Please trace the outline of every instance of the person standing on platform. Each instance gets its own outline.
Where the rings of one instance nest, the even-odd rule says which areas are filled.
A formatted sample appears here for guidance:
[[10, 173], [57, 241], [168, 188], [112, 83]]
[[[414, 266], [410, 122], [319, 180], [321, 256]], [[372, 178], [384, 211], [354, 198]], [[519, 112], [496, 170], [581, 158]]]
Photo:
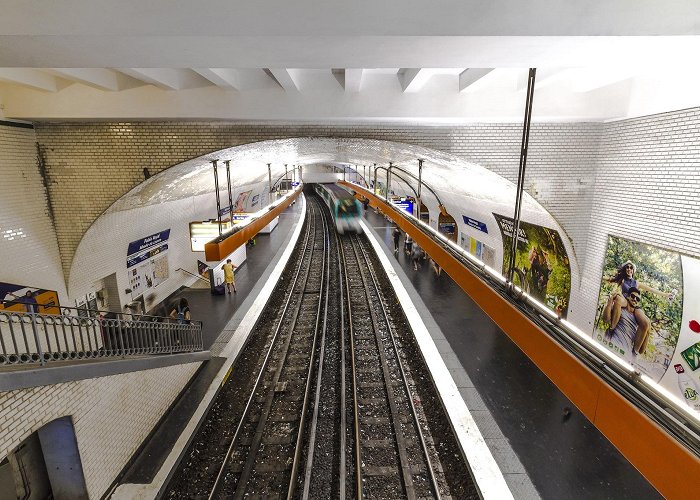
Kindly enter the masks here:
[[231, 294], [231, 288], [233, 288], [234, 294], [237, 290], [235, 285], [234, 270], [237, 266], [232, 263], [231, 259], [227, 259], [227, 261], [222, 267], [224, 274], [224, 278], [225, 284], [229, 294]]
[[410, 256], [413, 244], [413, 241], [409, 234], [407, 233], [405, 238], [404, 245], [404, 249], [406, 254]]
[[417, 244], [413, 244], [413, 249], [411, 253], [411, 257], [414, 269], [416, 272], [420, 267], [420, 261], [424, 256], [424, 252]]
[[398, 253], [399, 249], [399, 242], [401, 234], [401, 232], [397, 226], [394, 226], [394, 228], [392, 234], [393, 239], [394, 243], [394, 253]]

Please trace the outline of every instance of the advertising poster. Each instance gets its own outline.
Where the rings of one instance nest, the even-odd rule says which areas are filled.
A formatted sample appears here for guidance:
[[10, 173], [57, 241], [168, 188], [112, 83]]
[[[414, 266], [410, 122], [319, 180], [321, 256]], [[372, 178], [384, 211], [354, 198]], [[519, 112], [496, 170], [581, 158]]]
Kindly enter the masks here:
[[691, 408], [700, 412], [700, 270], [700, 260], [650, 245], [610, 236], [606, 252], [594, 332], [594, 338], [684, 401]]
[[596, 314], [594, 338], [654, 380], [659, 381], [668, 369], [679, 338], [683, 307], [683, 276], [680, 254], [653, 246], [616, 237], [610, 235], [603, 265], [603, 272]]
[[127, 264], [127, 270], [129, 282], [129, 287], [132, 291], [132, 296], [137, 297], [147, 290], [155, 287], [167, 279], [169, 275], [168, 258], [167, 254], [170, 229], [132, 242], [128, 245]]
[[[519, 230], [515, 261], [514, 282], [530, 295], [565, 319], [567, 313], [571, 288], [571, 274], [569, 260], [562, 239], [556, 230], [521, 221]], [[502, 272], [505, 276], [508, 272], [509, 254], [511, 249], [514, 227], [514, 219], [493, 213], [501, 231], [503, 244], [503, 268]]]
[[60, 306], [57, 293], [56, 291], [30, 287], [23, 285], [0, 282], [0, 311], [3, 310], [17, 312], [32, 312], [28, 309], [35, 309], [34, 312], [44, 314], [60, 314]]
[[245, 203], [253, 190], [248, 190], [250, 191], [240, 192], [235, 202], [233, 208], [234, 212], [245, 212]]

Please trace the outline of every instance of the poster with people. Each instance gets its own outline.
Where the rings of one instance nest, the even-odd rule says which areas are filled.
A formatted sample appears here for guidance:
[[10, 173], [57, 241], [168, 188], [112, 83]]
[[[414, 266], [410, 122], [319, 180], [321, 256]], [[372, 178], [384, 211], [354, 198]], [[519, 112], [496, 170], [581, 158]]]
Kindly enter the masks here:
[[692, 410], [700, 411], [700, 260], [658, 247], [617, 237], [610, 235], [606, 252], [594, 331], [594, 338], [685, 402]]
[[[556, 230], [527, 222], [521, 221], [519, 229], [515, 260], [514, 276], [513, 281], [527, 293], [565, 319], [567, 313], [571, 288], [571, 275], [569, 259], [561, 237]], [[514, 229], [514, 222], [512, 218], [493, 213], [501, 231], [503, 244], [503, 275], [507, 274]]]
[[594, 338], [656, 381], [659, 381], [669, 366], [679, 338], [683, 308], [683, 276], [680, 255], [675, 252], [610, 235], [605, 256], [595, 324]]
[[0, 282], [0, 311], [3, 310], [11, 312], [31, 312], [45, 314], [60, 314], [60, 305], [56, 291], [27, 286], [25, 285]]

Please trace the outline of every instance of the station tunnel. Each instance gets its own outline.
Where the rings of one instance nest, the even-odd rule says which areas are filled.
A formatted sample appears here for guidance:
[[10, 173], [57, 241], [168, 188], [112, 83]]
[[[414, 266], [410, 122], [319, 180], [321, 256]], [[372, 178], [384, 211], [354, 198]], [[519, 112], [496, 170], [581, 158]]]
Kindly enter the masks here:
[[[577, 255], [588, 255], [586, 246], [606, 235], [581, 235], [579, 227], [569, 227], [525, 191], [519, 220], [512, 214], [518, 192], [514, 183], [484, 167], [443, 152], [404, 143], [368, 139], [294, 138], [258, 142], [227, 148], [175, 165], [146, 179], [116, 201], [90, 225], [78, 244], [67, 273], [67, 294], [82, 319], [59, 324], [94, 330], [95, 344], [105, 344], [54, 360], [35, 343], [41, 361], [68, 361], [111, 355], [134, 358], [130, 367], [78, 374], [65, 366], [64, 381], [141, 372], [157, 366], [183, 372], [170, 389], [173, 403], [161, 408], [162, 417], [109, 488], [114, 498], [156, 495], [187, 497], [204, 493], [192, 488], [202, 463], [193, 460], [218, 434], [211, 429], [227, 410], [226, 387], [235, 392], [243, 373], [250, 377], [247, 351], [256, 347], [256, 329], [284, 307], [272, 290], [291, 275], [283, 266], [300, 252], [304, 228], [321, 206], [312, 190], [299, 191], [303, 185], [335, 184], [356, 206], [368, 242], [357, 252], [377, 251], [377, 263], [396, 293], [390, 300], [406, 321], [386, 328], [413, 339], [413, 355], [425, 364], [407, 369], [430, 381], [443, 416], [417, 412], [453, 430], [454, 444], [445, 446], [464, 459], [464, 470], [450, 473], [447, 463], [433, 457], [440, 465], [431, 490], [418, 487], [430, 465], [405, 466], [401, 481], [407, 496], [514, 497], [554, 496], [571, 488], [597, 495], [614, 481], [620, 495], [654, 496], [674, 481], [667, 468], [653, 473], [645, 446], [629, 442], [629, 431], [648, 433], [649, 441], [693, 467], [692, 444], [677, 441], [686, 428], [657, 423], [668, 418], [668, 401], [659, 396], [670, 389], [659, 366], [670, 369], [671, 357], [654, 337], [645, 340], [643, 366], [598, 332], [604, 323], [601, 282], [588, 278], [593, 269], [609, 265], [610, 254], [626, 243], [610, 239], [607, 250], [580, 267]], [[143, 318], [167, 316], [174, 299], [185, 305], [198, 329], [160, 331]], [[372, 491], [371, 478], [394, 475], [379, 466], [368, 467], [365, 478], [347, 486], [349, 492], [387, 498], [402, 494]], [[309, 451], [305, 447], [306, 482], [294, 465], [291, 482], [306, 496], [313, 487]], [[254, 477], [263, 473], [242, 462], [219, 473]], [[410, 237], [425, 252], [422, 258], [393, 245]], [[238, 290], [226, 289], [224, 264], [233, 260]], [[291, 382], [281, 382], [277, 373], [270, 399], [290, 391]], [[339, 264], [339, 276], [362, 275], [364, 283], [376, 272], [349, 271]], [[55, 346], [61, 346], [55, 319], [41, 324], [42, 331], [56, 332]], [[132, 340], [104, 336], [108, 325], [113, 333], [123, 327]], [[616, 424], [612, 415], [623, 412], [628, 418], [626, 430]], [[570, 468], [554, 467], [565, 454]], [[320, 294], [323, 284], [298, 296]], [[39, 383], [12, 381], [17, 389]], [[92, 313], [98, 310], [117, 315], [114, 319]], [[412, 467], [422, 470], [413, 477], [404, 471]], [[410, 211], [398, 203], [412, 199]], [[375, 437], [373, 447], [387, 446]], [[157, 391], [157, 380], [145, 383]], [[466, 485], [453, 477], [471, 478]], [[397, 350], [395, 358], [411, 357]]]

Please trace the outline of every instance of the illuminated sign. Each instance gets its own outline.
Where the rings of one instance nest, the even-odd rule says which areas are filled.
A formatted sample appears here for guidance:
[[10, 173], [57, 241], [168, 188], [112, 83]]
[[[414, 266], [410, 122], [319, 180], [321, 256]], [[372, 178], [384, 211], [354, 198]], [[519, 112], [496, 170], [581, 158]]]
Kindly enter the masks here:
[[[191, 251], [204, 251], [204, 247], [206, 243], [219, 236], [218, 222], [214, 221], [206, 221], [204, 222], [192, 222], [189, 224], [191, 244]], [[231, 228], [231, 222], [221, 222], [221, 232], [223, 233], [227, 231]]]

